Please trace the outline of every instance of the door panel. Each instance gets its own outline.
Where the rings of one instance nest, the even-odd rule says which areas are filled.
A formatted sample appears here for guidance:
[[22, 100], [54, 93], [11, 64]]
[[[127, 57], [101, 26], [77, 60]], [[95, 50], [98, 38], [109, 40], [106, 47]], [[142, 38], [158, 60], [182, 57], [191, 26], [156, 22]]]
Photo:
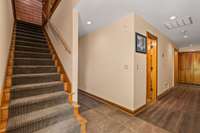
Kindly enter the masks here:
[[152, 35], [149, 33], [147, 33], [147, 103], [150, 103], [156, 101], [157, 97], [157, 38]]
[[185, 83], [200, 84], [200, 52], [189, 52], [191, 53], [187, 52], [189, 53], [179, 53], [179, 82]]

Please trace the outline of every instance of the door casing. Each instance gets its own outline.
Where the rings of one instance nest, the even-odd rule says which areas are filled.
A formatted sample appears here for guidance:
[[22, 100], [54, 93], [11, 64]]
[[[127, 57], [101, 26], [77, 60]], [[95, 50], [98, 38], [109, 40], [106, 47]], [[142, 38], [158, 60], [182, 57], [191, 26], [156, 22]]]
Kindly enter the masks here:
[[[158, 38], [150, 33], [148, 31], [147, 33], [147, 80], [146, 97], [146, 102], [147, 104], [155, 102], [157, 100], [157, 96], [158, 82]], [[151, 54], [149, 48], [150, 50], [151, 45], [151, 41], [154, 41], [155, 45], [154, 47], [155, 49], [153, 51], [153, 55], [154, 59], [153, 68], [150, 67], [152, 67], [150, 60], [150, 56]], [[150, 100], [149, 101], [150, 97], [149, 98], [151, 91], [151, 82], [152, 80], [153, 90], [152, 95], [152, 99]], [[151, 78], [151, 72], [154, 68], [155, 70], [153, 72], [153, 78]]]

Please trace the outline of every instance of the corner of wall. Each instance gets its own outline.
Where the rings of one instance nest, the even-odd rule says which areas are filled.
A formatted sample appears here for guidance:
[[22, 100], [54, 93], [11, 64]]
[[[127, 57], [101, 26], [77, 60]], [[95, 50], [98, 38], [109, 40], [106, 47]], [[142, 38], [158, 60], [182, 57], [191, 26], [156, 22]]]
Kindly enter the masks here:
[[8, 58], [9, 50], [11, 44], [12, 38], [12, 36], [14, 21], [13, 13], [12, 4], [10, 0], [6, 1], [8, 0], [4, 1], [0, 1], [0, 34], [0, 59], [1, 63], [0, 68], [0, 89], [3, 89], [4, 80], [6, 73], [7, 62]]

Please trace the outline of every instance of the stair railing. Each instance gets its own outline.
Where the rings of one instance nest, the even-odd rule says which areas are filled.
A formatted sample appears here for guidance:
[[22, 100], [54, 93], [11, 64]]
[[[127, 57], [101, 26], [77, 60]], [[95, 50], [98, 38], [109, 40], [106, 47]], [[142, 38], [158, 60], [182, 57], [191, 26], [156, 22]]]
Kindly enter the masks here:
[[55, 26], [49, 21], [48, 23], [49, 27], [53, 33], [61, 42], [66, 51], [70, 54], [71, 54], [71, 51], [68, 44], [66, 42], [59, 31], [56, 27], [57, 26]]

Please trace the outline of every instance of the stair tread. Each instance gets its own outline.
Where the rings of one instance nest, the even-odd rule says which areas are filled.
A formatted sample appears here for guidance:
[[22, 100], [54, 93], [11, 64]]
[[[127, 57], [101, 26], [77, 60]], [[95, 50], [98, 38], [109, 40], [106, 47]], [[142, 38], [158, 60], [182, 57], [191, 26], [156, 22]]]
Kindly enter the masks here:
[[52, 59], [44, 58], [31, 58], [27, 57], [29, 58], [26, 58], [22, 57], [24, 58], [22, 58], [18, 57], [13, 59], [17, 59], [28, 60], [47, 60], [52, 61]]
[[35, 77], [40, 76], [53, 75], [59, 75], [59, 74], [57, 71], [56, 73], [54, 72], [52, 73], [44, 73], [30, 74], [17, 74], [13, 75], [13, 78], [22, 77]]
[[16, 29], [20, 29], [25, 30], [37, 32], [42, 32], [42, 29], [38, 28], [39, 29], [35, 28], [31, 28], [24, 26], [16, 26]]
[[41, 28], [43, 26], [36, 24], [32, 23], [23, 21], [21, 20], [17, 20], [17, 25], [30, 26], [30, 27]]
[[60, 98], [58, 97], [66, 95], [64, 91], [63, 89], [63, 91], [50, 93], [48, 94], [44, 94], [33, 96], [26, 97], [20, 98], [13, 100], [11, 100], [10, 105], [10, 107], [18, 105], [31, 104], [46, 100], [54, 98]]
[[20, 127], [26, 124], [28, 124], [32, 122], [36, 122], [52, 116], [54, 116], [64, 113], [68, 110], [72, 110], [72, 107], [67, 103], [63, 104], [62, 104], [47, 108], [39, 110], [29, 113], [17, 116], [14, 117], [9, 119], [8, 122], [8, 130], [10, 129], [14, 129], [18, 127]]
[[72, 130], [69, 129], [75, 128], [77, 129], [76, 125], [77, 127], [78, 125], [80, 129], [80, 125], [77, 120], [73, 117], [70, 118], [66, 120], [64, 120], [55, 124], [39, 130], [33, 133], [73, 133]]
[[53, 68], [57, 67], [53, 65], [17, 65], [12, 67], [17, 68], [39, 68], [44, 67], [42, 68], [48, 67], [52, 67], [50, 68], [55, 67]]
[[30, 37], [22, 35], [17, 35], [16, 38], [22, 38], [29, 39], [33, 40], [31, 39], [37, 40], [41, 40], [45, 41], [45, 38], [40, 39], [39, 37], [35, 38], [34, 37]]
[[37, 52], [25, 51], [21, 51], [15, 50], [15, 53], [22, 53], [35, 54], [44, 54], [49, 55], [51, 53], [45, 53]]
[[14, 32], [14, 34], [18, 36], [18, 35], [21, 36], [27, 36], [41, 38], [46, 38], [43, 36], [39, 36], [27, 33]]
[[35, 31], [24, 29], [16, 28], [16, 31], [19, 32], [25, 32], [37, 34], [43, 35], [43, 32], [41, 31]]
[[57, 72], [57, 68], [54, 63], [53, 57], [53, 53], [51, 53], [45, 34], [40, 26], [35, 26], [28, 23], [18, 22], [14, 33], [15, 35], [15, 43], [13, 65], [12, 86], [10, 91], [9, 111], [9, 115], [7, 129], [8, 132], [29, 132], [42, 133], [46, 132], [53, 133], [58, 131], [58, 129], [60, 133], [65, 133], [69, 131], [69, 133], [75, 133], [71, 131], [80, 131], [80, 123], [76, 119], [73, 112], [73, 108], [68, 102], [68, 96], [65, 91], [64, 84], [60, 77], [60, 73]]
[[33, 49], [44, 50], [49, 50], [47, 46], [47, 48], [41, 47], [28, 46], [20, 45], [16, 45], [16, 47], [31, 48]]
[[64, 82], [60, 81], [53, 81], [51, 82], [37, 83], [22, 85], [16, 85], [11, 88], [13, 90], [21, 88], [25, 88], [34, 87], [45, 86], [49, 86], [58, 84], [62, 84]]
[[44, 44], [48, 45], [46, 43], [38, 42], [34, 42], [21, 40], [16, 40], [17, 43], [28, 43], [33, 44], [46, 45]]

